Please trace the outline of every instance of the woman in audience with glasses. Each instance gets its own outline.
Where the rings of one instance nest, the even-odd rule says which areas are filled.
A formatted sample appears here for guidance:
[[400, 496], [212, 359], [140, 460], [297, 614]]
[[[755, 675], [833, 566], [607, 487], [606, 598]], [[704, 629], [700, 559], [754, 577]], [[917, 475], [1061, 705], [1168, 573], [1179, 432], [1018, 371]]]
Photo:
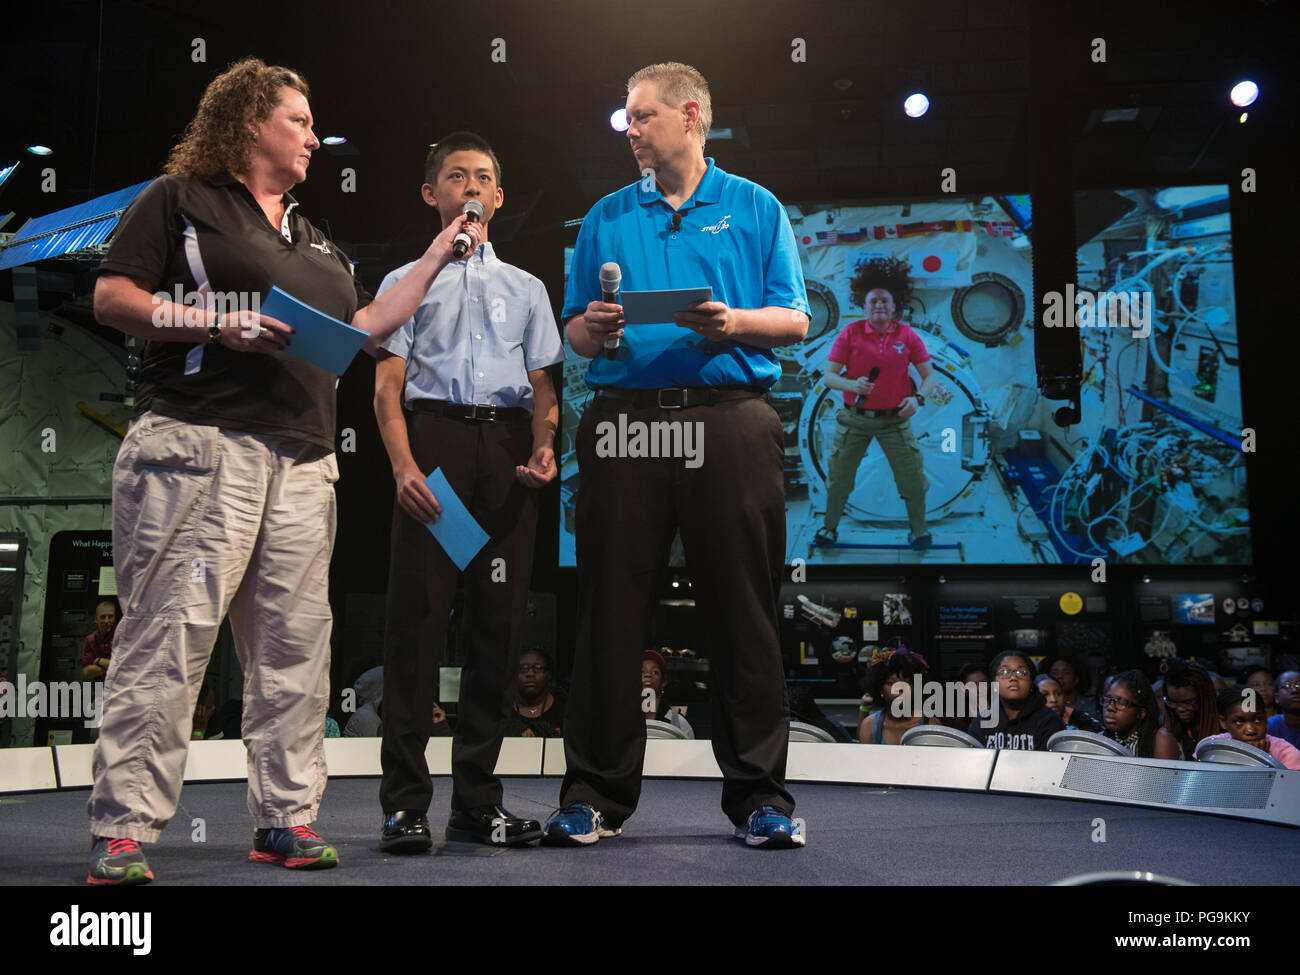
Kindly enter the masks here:
[[971, 722], [968, 732], [988, 748], [1023, 750], [1046, 750], [1048, 738], [1065, 727], [1061, 717], [1047, 706], [1044, 697], [1033, 684], [1035, 670], [1031, 661], [1017, 651], [1006, 651], [995, 657], [989, 668], [995, 681], [998, 699], [997, 723], [993, 728], [985, 727], [986, 721], [978, 716]]
[[1040, 674], [1035, 680], [1035, 685], [1044, 696], [1047, 706], [1061, 717], [1066, 727], [1088, 732], [1099, 733], [1102, 726], [1086, 712], [1077, 708], [1068, 713], [1064, 690], [1060, 682], [1049, 674]]
[[1163, 697], [1166, 727], [1178, 743], [1185, 758], [1192, 760], [1197, 742], [1220, 731], [1217, 708], [1217, 694], [1208, 671], [1200, 665], [1174, 658], [1168, 662], [1163, 679]]
[[1106, 736], [1125, 746], [1134, 757], [1179, 760], [1184, 757], [1176, 739], [1170, 732], [1160, 727], [1155, 695], [1145, 675], [1140, 670], [1129, 670], [1108, 678], [1099, 701], [1102, 711]]
[[920, 654], [903, 649], [890, 649], [883, 651], [874, 651], [867, 675], [867, 692], [872, 701], [881, 703], [881, 708], [869, 714], [862, 714], [859, 725], [859, 742], [864, 743], [898, 745], [905, 731], [923, 724], [938, 723], [937, 716], [926, 717], [922, 711], [922, 701], [915, 698], [913, 677], [919, 675], [924, 683], [929, 673], [928, 664]]
[[1276, 700], [1281, 713], [1269, 720], [1267, 727], [1268, 734], [1285, 740], [1294, 746], [1300, 747], [1300, 670], [1287, 670], [1279, 675], [1276, 682]]
[[1300, 771], [1300, 751], [1284, 740], [1267, 734], [1267, 719], [1257, 695], [1252, 694], [1252, 688], [1241, 684], [1224, 689], [1217, 697], [1217, 706], [1223, 733], [1210, 737], [1217, 738], [1229, 738], [1252, 746], [1270, 755], [1288, 769]]

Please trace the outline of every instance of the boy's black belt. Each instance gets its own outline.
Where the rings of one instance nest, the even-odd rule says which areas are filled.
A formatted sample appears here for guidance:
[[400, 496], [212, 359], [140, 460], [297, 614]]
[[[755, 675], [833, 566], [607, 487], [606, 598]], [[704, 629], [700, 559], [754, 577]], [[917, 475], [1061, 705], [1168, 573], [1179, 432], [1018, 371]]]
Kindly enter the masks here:
[[655, 408], [671, 410], [700, 406], [707, 406], [728, 401], [761, 397], [767, 393], [766, 387], [750, 386], [710, 386], [655, 389], [640, 389], [616, 387], [607, 387], [596, 390], [595, 394], [598, 400], [626, 403], [638, 408]]
[[455, 418], [488, 422], [526, 419], [531, 421], [531, 414], [528, 410], [518, 407], [504, 407], [492, 405], [467, 405], [427, 399], [408, 400], [406, 405], [409, 410], [438, 414]]

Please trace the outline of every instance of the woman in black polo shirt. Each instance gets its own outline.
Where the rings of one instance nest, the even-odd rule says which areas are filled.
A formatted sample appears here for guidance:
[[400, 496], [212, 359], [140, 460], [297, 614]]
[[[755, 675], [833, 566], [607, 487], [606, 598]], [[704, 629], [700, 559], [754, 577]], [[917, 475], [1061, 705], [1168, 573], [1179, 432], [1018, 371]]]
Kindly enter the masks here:
[[[374, 301], [354, 279], [349, 260], [300, 213], [288, 189], [305, 179], [315, 139], [306, 82], [291, 70], [247, 58], [212, 81], [163, 175], [148, 187], [124, 214], [95, 289], [96, 320], [147, 341], [135, 414], [114, 469], [114, 555], [123, 615], [116, 634], [89, 809], [92, 835], [91, 884], [143, 883], [153, 878], [138, 843], [155, 841], [177, 806], [193, 710], [218, 627], [228, 611], [245, 680], [243, 738], [248, 751], [249, 808], [255, 830], [251, 859], [296, 868], [332, 867], [337, 852], [311, 830], [326, 779], [323, 745], [331, 622], [327, 573], [335, 530], [335, 375], [280, 353], [292, 342], [293, 328], [256, 311], [273, 286], [370, 334], [367, 347], [377, 347], [413, 313], [437, 273], [449, 262], [460, 219], [442, 232], [403, 281]], [[478, 227], [463, 228], [477, 245]]]

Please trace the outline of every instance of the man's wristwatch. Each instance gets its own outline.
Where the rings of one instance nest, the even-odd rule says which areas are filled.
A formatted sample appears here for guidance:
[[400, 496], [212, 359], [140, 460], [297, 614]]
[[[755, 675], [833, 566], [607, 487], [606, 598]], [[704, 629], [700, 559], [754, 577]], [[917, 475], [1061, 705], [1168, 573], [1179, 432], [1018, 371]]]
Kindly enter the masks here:
[[209, 326], [208, 331], [208, 335], [210, 343], [219, 344], [221, 333], [221, 313], [218, 311], [215, 324]]
[[925, 406], [925, 397], [918, 393], [913, 394], [918, 406]]

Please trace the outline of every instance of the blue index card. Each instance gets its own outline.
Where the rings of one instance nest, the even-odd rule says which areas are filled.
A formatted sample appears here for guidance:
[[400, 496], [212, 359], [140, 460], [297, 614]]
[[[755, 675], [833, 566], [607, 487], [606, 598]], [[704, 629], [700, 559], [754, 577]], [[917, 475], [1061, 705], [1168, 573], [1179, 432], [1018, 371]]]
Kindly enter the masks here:
[[698, 288], [652, 291], [624, 291], [619, 294], [619, 303], [623, 305], [625, 325], [674, 323], [674, 312], [687, 310], [689, 305], [697, 301], [713, 301], [712, 287], [707, 286]]
[[462, 572], [490, 538], [469, 512], [449, 484], [440, 468], [436, 468], [426, 479], [426, 484], [439, 503], [442, 513], [436, 521], [426, 526], [453, 562]]
[[329, 316], [274, 286], [260, 306], [261, 313], [290, 325], [296, 331], [284, 353], [337, 375], [342, 375], [369, 337], [368, 333]]

